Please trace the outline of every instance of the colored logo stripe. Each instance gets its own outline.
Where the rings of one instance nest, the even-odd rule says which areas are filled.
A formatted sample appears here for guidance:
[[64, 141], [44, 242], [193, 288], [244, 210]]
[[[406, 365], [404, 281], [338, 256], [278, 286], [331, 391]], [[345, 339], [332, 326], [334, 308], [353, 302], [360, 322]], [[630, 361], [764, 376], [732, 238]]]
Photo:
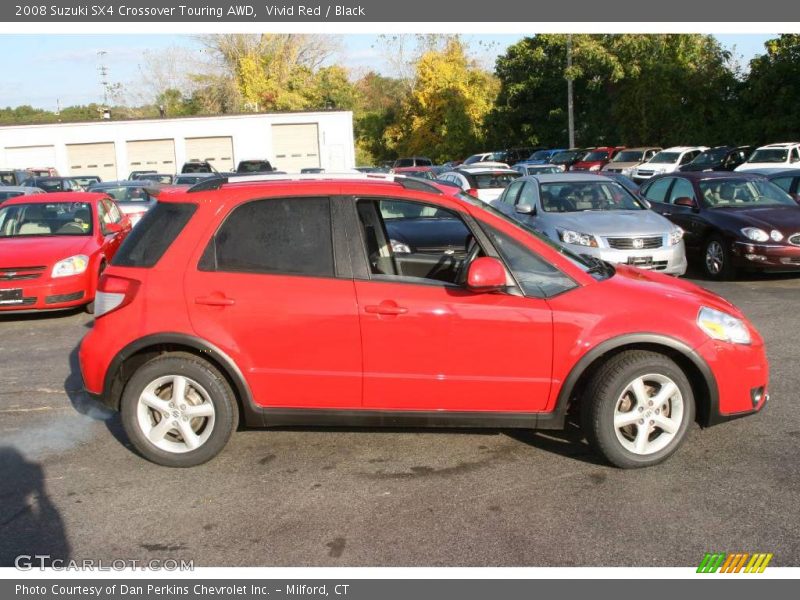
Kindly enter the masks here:
[[773, 557], [773, 553], [758, 553], [754, 554], [744, 553], [706, 553], [697, 569], [696, 573], [739, 573], [744, 569], [743, 573], [763, 573]]

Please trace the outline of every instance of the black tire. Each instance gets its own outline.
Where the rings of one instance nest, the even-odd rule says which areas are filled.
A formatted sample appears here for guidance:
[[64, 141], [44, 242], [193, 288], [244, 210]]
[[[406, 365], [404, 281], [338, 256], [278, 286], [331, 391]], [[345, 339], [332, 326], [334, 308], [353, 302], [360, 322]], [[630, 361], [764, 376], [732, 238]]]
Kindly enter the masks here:
[[[142, 456], [157, 464], [170, 467], [190, 467], [202, 464], [214, 458], [224, 447], [238, 424], [238, 405], [234, 394], [228, 382], [218, 369], [206, 361], [189, 353], [173, 353], [160, 356], [149, 361], [137, 369], [126, 385], [121, 400], [121, 416], [124, 429], [129, 439]], [[180, 453], [168, 451], [158, 447], [147, 438], [138, 421], [139, 400], [142, 393], [151, 382], [170, 375], [176, 375], [189, 378], [204, 388], [214, 409], [214, 419], [211, 431], [204, 443], [197, 448]]]
[[[586, 388], [580, 407], [582, 429], [589, 443], [612, 464], [621, 468], [640, 468], [654, 465], [663, 461], [676, 451], [684, 441], [687, 432], [695, 418], [695, 403], [690, 382], [680, 367], [668, 357], [658, 353], [640, 350], [629, 350], [616, 355], [600, 366], [592, 376]], [[618, 438], [614, 423], [615, 410], [629, 384], [638, 378], [646, 375], [656, 375], [667, 378], [677, 386], [682, 399], [682, 416], [674, 436], [662, 449], [649, 454], [638, 454], [626, 448]], [[637, 430], [639, 425], [632, 425]], [[664, 435], [661, 430], [657, 435]], [[648, 434], [652, 437], [655, 431]]]
[[[736, 274], [736, 270], [732, 260], [730, 244], [721, 237], [717, 235], [713, 235], [708, 238], [704, 244], [701, 258], [703, 271], [707, 278], [720, 281], [733, 279]], [[711, 253], [721, 261], [721, 265], [717, 266], [717, 261], [710, 258]]]

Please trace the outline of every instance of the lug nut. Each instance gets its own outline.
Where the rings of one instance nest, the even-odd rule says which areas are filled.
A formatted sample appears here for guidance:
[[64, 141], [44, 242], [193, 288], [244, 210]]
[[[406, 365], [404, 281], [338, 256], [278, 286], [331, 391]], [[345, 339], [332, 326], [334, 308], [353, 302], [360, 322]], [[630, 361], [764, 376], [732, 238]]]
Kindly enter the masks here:
[[188, 421], [188, 417], [187, 416], [183, 416], [182, 420], [184, 421]]
[[175, 407], [175, 403], [174, 402], [170, 402], [169, 405], [170, 408], [174, 408]]
[[638, 409], [639, 412], [643, 412], [644, 411], [644, 407], [640, 406]]
[[174, 427], [178, 427], [179, 425], [178, 421], [173, 421], [173, 425]]
[[654, 420], [650, 420], [649, 424], [652, 425], [654, 424]]
[[658, 414], [656, 415], [660, 414], [660, 409], [655, 409], [655, 414]]
[[648, 402], [648, 406], [653, 406], [653, 404], [654, 404], [652, 400]]
[[644, 424], [644, 419], [641, 419], [637, 422], [640, 424]]
[[180, 407], [180, 409], [183, 411], [187, 409], [185, 408], [187, 408], [185, 404], [182, 404]]

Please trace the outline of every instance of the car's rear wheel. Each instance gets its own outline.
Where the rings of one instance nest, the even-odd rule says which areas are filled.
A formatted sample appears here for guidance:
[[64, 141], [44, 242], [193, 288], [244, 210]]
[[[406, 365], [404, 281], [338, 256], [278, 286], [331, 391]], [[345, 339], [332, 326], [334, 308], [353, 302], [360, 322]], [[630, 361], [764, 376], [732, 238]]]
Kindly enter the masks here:
[[190, 354], [171, 354], [158, 357], [148, 362], [137, 370], [126, 385], [121, 402], [122, 424], [129, 438], [138, 451], [146, 458], [161, 465], [173, 467], [190, 467], [206, 462], [218, 454], [226, 444], [238, 422], [238, 409], [234, 395], [227, 381], [213, 365]]
[[706, 242], [704, 246], [703, 257], [703, 266], [706, 276], [712, 279], [725, 280], [733, 278], [735, 274], [735, 269], [731, 259], [731, 255], [728, 244], [719, 236], [712, 236]]
[[691, 384], [682, 369], [672, 360], [664, 355], [649, 351], [631, 350], [618, 354], [599, 367], [588, 383], [581, 409], [583, 431], [590, 443], [611, 463], [622, 468], [633, 468], [651, 466], [664, 460], [677, 450], [685, 438], [689, 427], [694, 420], [695, 407]]

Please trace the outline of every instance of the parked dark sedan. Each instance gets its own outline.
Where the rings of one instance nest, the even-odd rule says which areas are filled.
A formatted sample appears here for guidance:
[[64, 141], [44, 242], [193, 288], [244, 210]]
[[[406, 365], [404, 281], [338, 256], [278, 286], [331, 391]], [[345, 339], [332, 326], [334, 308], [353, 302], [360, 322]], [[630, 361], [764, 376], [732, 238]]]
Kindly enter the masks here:
[[653, 209], [683, 228], [687, 255], [700, 260], [707, 276], [713, 279], [734, 278], [737, 269], [772, 271], [800, 271], [800, 207], [786, 192], [763, 176], [738, 172], [680, 172], [655, 177], [641, 187], [642, 193], [650, 202]]
[[789, 170], [782, 170], [770, 173], [766, 176], [769, 180], [789, 194], [794, 200], [800, 204], [800, 169], [791, 169]]
[[20, 185], [30, 187], [35, 187], [43, 190], [48, 193], [68, 191], [84, 191], [84, 188], [79, 184], [77, 180], [71, 177], [47, 176], [42, 177], [36, 176], [25, 180]]
[[718, 146], [707, 150], [703, 152], [690, 162], [677, 169], [681, 172], [708, 171], [732, 171], [737, 167], [745, 162], [750, 155], [754, 151], [754, 146], [742, 146], [738, 147], [728, 146]]

